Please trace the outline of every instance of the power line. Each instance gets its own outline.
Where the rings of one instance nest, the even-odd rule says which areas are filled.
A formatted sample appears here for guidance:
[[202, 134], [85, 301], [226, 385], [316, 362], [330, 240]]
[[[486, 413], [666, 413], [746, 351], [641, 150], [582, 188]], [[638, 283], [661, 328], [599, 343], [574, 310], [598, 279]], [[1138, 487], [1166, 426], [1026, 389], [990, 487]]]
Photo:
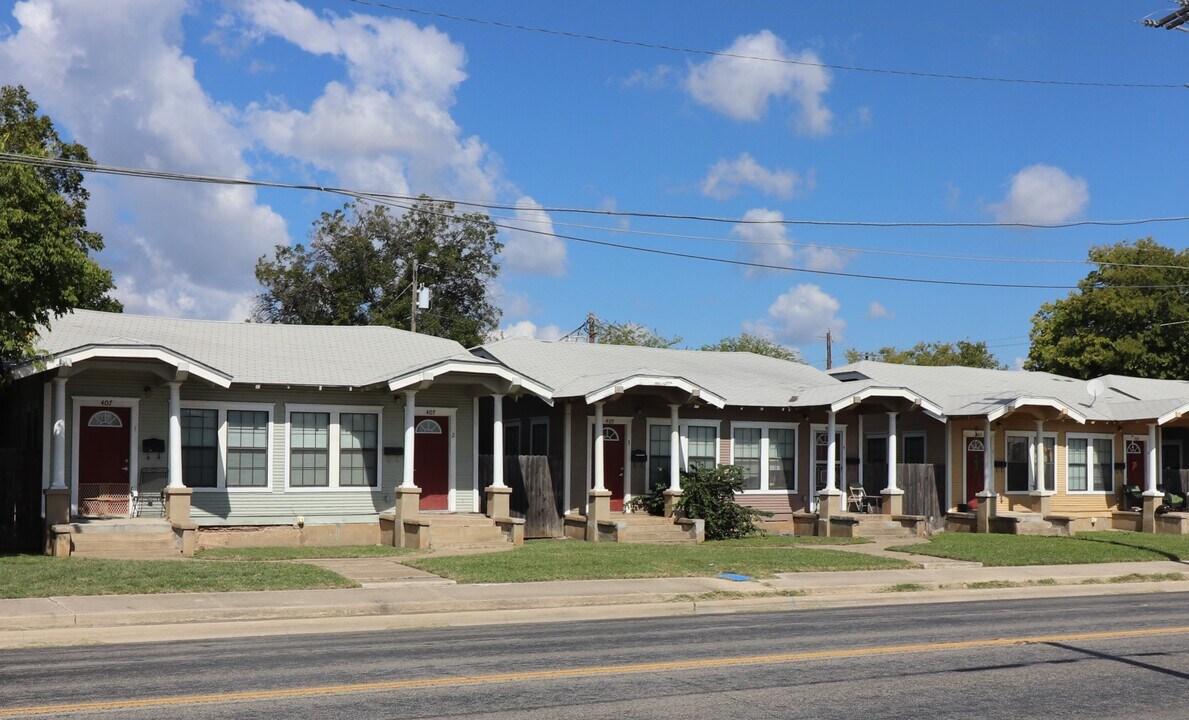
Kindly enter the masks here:
[[[802, 219], [761, 219], [636, 211], [548, 206], [527, 206], [442, 196], [430, 199], [487, 210], [530, 210], [558, 214], [577, 214], [627, 218], [656, 219], [740, 225], [770, 225], [882, 229], [887, 228], [994, 228], [1063, 229], [1091, 226], [1116, 227], [1187, 222], [1189, 216], [1169, 216], [1114, 220], [1085, 220], [1054, 223], [997, 222], [897, 221], [849, 221]], [[327, 185], [299, 184], [104, 165], [0, 151], [0, 162], [57, 169], [69, 169], [102, 174], [202, 183], [314, 191], [365, 199], [415, 201], [421, 196], [349, 189]]]
[[[669, 257], [674, 257], [743, 267], [837, 277], [944, 286], [1020, 289], [1076, 290], [1079, 286], [1046, 284], [1005, 283], [931, 279], [803, 268], [726, 258], [637, 246], [565, 234], [512, 226], [503, 223], [491, 221], [498, 228], [550, 237], [603, 247], [608, 247]], [[414, 206], [405, 203], [417, 202], [422, 196], [432, 201], [451, 202], [428, 196], [389, 195], [314, 185], [301, 185], [170, 172], [114, 167], [4, 152], [0, 152], [0, 162], [47, 168], [68, 168], [82, 171], [153, 179], [228, 185], [255, 186], [272, 188], [309, 190], [331, 193], [409, 210]], [[1128, 285], [1126, 289], [1158, 289], [1189, 288], [1189, 284]]]
[[562, 37], [625, 46], [697, 55], [723, 57], [829, 69], [833, 70], [929, 79], [938, 79], [1036, 85], [1112, 88], [1164, 89], [1183, 89], [1186, 85], [1149, 83], [1122, 83], [1091, 81], [1070, 81], [953, 74], [870, 67], [748, 55], [737, 53], [690, 48], [539, 27], [393, 5], [367, 0], [345, 0], [354, 4], [437, 18]]

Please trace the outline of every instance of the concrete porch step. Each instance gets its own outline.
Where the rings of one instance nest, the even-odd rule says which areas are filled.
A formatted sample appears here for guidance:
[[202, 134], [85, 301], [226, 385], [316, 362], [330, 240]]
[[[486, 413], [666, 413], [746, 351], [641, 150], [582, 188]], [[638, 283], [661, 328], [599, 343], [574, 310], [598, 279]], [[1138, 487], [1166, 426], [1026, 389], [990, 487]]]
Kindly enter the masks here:
[[118, 519], [88, 520], [78, 520], [61, 525], [56, 525], [55, 528], [61, 528], [75, 535], [97, 536], [114, 534], [121, 535], [152, 533], [172, 533], [172, 526], [169, 521], [161, 518], [122, 518]]
[[494, 527], [492, 520], [484, 515], [475, 513], [428, 513], [422, 512], [420, 517], [431, 522], [432, 527], [445, 527], [449, 526], [464, 527]]
[[421, 518], [430, 522], [430, 546], [434, 549], [470, 549], [503, 548], [511, 547], [512, 543], [492, 519], [480, 514], [422, 514]]

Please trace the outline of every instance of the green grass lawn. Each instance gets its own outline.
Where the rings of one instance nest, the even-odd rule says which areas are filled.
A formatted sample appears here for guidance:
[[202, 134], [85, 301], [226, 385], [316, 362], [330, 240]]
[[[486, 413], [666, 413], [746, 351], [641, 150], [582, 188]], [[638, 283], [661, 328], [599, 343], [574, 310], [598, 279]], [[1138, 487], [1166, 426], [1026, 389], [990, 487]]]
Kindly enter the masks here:
[[944, 533], [932, 538], [930, 543], [892, 548], [902, 552], [978, 562], [988, 566], [1053, 565], [1119, 562], [1135, 562], [1189, 559], [1189, 536], [1146, 534], [1117, 531], [1083, 532], [1071, 537], [1047, 537], [960, 533]]
[[117, 560], [82, 558], [55, 558], [38, 555], [0, 556], [0, 599], [79, 595], [101, 595], [311, 589], [358, 587], [356, 583], [328, 570], [308, 564], [290, 563]]
[[355, 545], [351, 546], [316, 547], [286, 547], [282, 546], [239, 548], [212, 548], [198, 551], [194, 554], [196, 558], [212, 560], [261, 561], [343, 558], [362, 558], [396, 556], [414, 554], [421, 551], [413, 549], [374, 545]]
[[831, 537], [812, 536], [766, 535], [734, 539], [705, 542], [706, 547], [787, 547], [801, 545], [842, 545], [865, 544], [871, 543], [871, 539], [863, 538]]
[[406, 564], [465, 583], [525, 582], [559, 580], [713, 576], [726, 571], [755, 577], [769, 577], [778, 572], [791, 572], [913, 568], [910, 562], [846, 552], [792, 547], [753, 547], [716, 542], [699, 545], [646, 545], [549, 540], [529, 541], [514, 551], [492, 554], [418, 559], [408, 560]]

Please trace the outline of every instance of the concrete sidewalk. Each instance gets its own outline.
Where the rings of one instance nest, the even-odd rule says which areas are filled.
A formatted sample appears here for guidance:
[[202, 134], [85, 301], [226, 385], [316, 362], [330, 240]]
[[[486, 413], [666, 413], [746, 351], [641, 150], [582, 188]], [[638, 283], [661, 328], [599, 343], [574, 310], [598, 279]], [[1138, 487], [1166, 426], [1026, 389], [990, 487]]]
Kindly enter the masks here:
[[[664, 616], [687, 614], [1039, 597], [1058, 597], [1147, 592], [1189, 592], [1189, 563], [1161, 562], [988, 568], [975, 566], [844, 572], [786, 573], [769, 579], [737, 582], [718, 578], [680, 578], [541, 582], [510, 584], [462, 585], [417, 571], [402, 579], [389, 576], [402, 571], [363, 560], [348, 574], [380, 577], [375, 586], [360, 589], [107, 596], [84, 596], [0, 600], [0, 647], [78, 642], [112, 642], [344, 630]], [[1183, 574], [1188, 579], [1120, 583], [1111, 579], [1132, 575]], [[347, 561], [318, 561], [341, 570]]]

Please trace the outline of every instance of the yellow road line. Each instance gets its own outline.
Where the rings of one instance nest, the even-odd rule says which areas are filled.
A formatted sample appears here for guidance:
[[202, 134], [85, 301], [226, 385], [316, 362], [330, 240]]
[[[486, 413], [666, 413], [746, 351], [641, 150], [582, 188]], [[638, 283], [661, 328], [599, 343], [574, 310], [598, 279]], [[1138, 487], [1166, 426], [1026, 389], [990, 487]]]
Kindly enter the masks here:
[[580, 677], [795, 662], [813, 660], [980, 648], [1012, 645], [1126, 638], [1189, 633], [1189, 626], [1056, 635], [988, 639], [778, 654], [588, 667], [554, 670], [493, 674], [469, 677], [459, 676], [247, 691], [211, 694], [128, 699], [19, 707], [0, 709], [0, 717], [41, 714], [134, 709], [181, 705], [193, 705], [226, 702], [297, 698], [380, 691]]

